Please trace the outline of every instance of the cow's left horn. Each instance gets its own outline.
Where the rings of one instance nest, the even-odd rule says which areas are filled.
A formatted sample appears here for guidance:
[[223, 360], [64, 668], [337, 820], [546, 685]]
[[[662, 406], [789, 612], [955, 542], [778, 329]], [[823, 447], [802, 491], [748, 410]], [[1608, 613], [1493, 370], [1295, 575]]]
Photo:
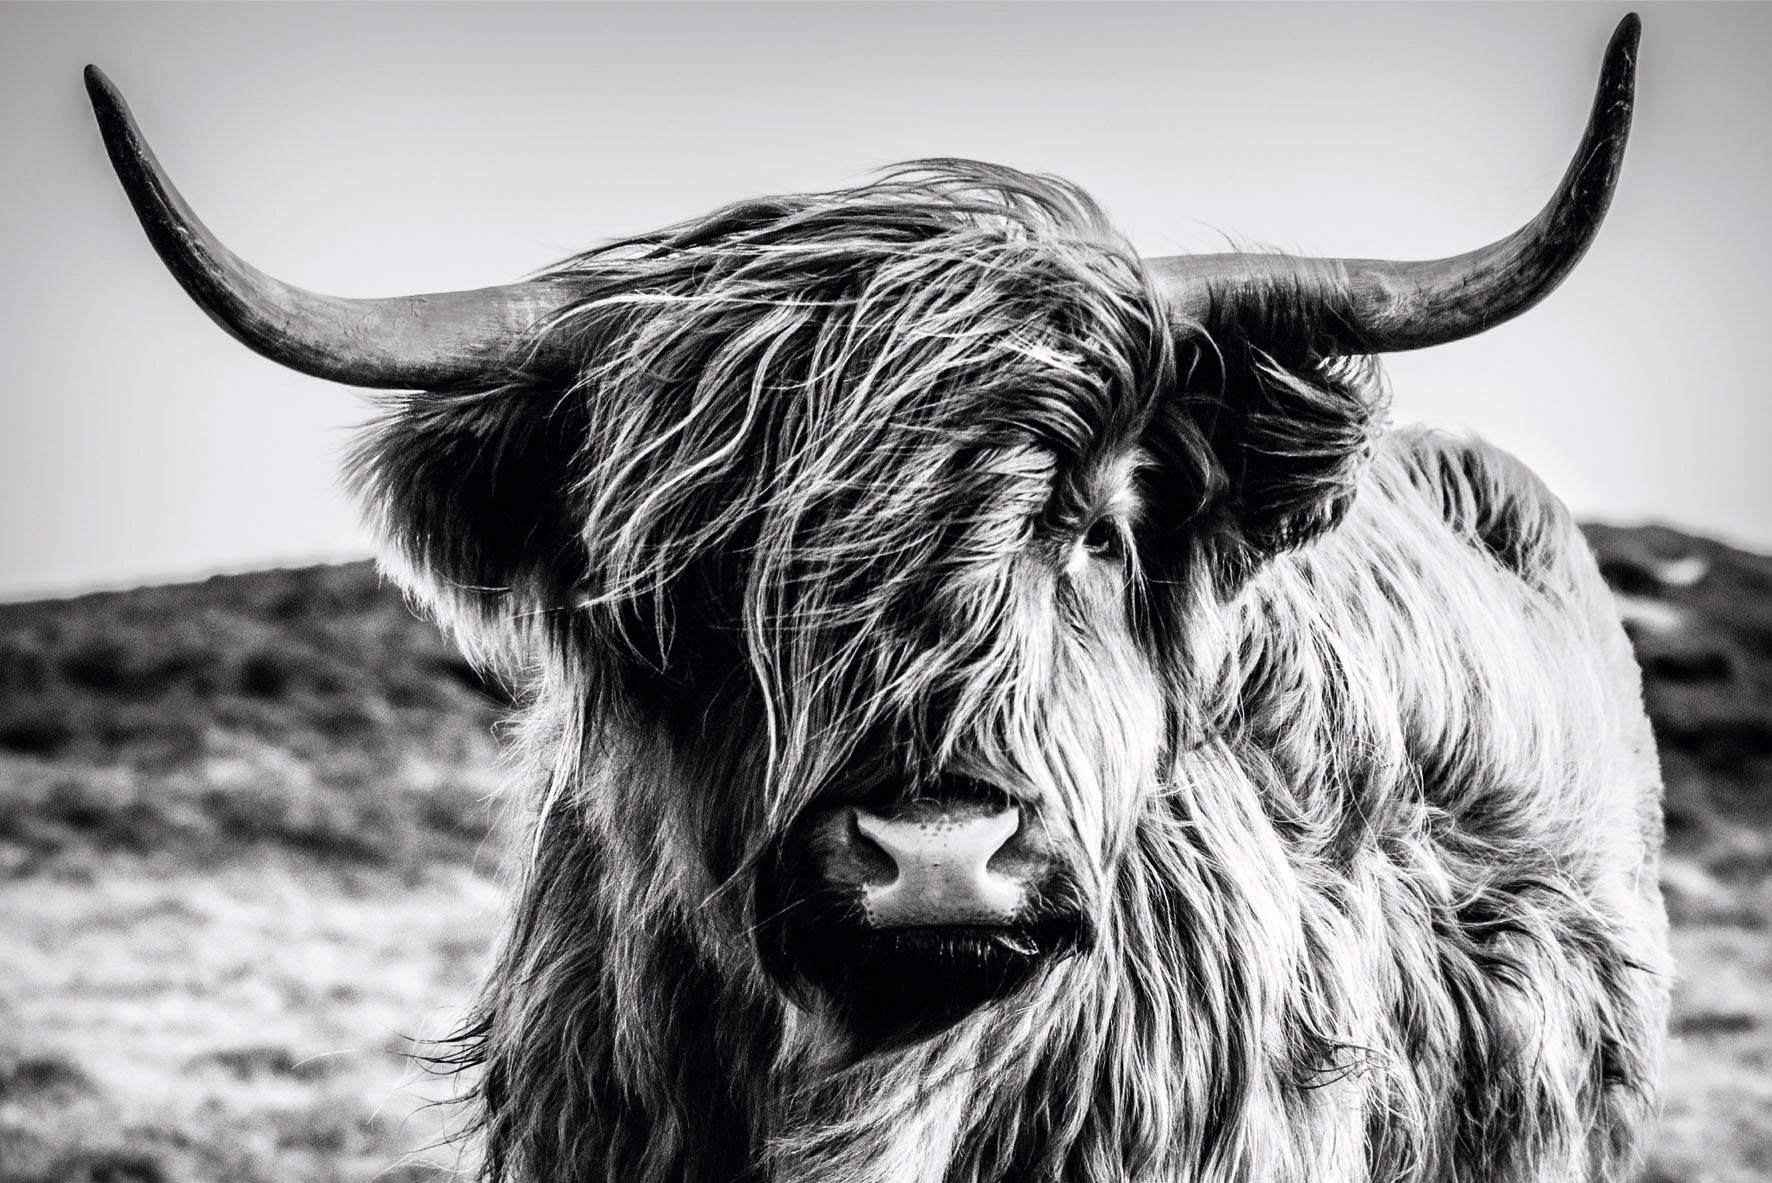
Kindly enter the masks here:
[[119, 92], [96, 66], [86, 67], [86, 84], [111, 162], [149, 238], [164, 263], [198, 305], [235, 338], [266, 357], [307, 374], [355, 386], [394, 389], [442, 388], [496, 383], [515, 368], [548, 366], [550, 359], [530, 355], [531, 327], [561, 308], [567, 293], [558, 285], [537, 281], [474, 290], [374, 299], [342, 298], [315, 293], [273, 278], [236, 256], [197, 218], [164, 173]]
[[1630, 13], [1618, 25], [1607, 48], [1589, 123], [1557, 193], [1535, 219], [1504, 239], [1460, 256], [1430, 261], [1314, 258], [1242, 253], [1170, 257], [1146, 260], [1148, 269], [1167, 292], [1179, 317], [1214, 331], [1238, 331], [1259, 343], [1264, 328], [1281, 323], [1309, 325], [1314, 345], [1325, 353], [1373, 353], [1409, 350], [1458, 340], [1498, 325], [1532, 307], [1562, 281], [1590, 246], [1606, 213], [1619, 174], [1631, 119], [1640, 18]]

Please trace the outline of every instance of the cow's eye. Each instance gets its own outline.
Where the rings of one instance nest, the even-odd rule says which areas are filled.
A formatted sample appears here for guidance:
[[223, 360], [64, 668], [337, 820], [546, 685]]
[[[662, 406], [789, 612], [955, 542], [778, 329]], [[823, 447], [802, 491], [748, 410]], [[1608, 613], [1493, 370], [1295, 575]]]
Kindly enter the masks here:
[[1086, 530], [1081, 541], [1083, 549], [1092, 556], [1105, 559], [1115, 559], [1121, 554], [1122, 536], [1117, 524], [1111, 518], [1103, 517], [1095, 520]]

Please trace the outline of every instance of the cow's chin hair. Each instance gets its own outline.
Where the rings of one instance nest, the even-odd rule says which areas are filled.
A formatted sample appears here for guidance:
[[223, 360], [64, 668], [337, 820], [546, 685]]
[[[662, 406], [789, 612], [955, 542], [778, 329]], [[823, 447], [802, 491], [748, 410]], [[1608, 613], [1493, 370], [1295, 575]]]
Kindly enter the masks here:
[[1019, 927], [872, 928], [863, 923], [839, 922], [784, 928], [762, 952], [765, 968], [794, 1001], [831, 1021], [856, 1058], [889, 1051], [936, 1036], [984, 1007], [1007, 1004], [1050, 967], [1079, 950], [1083, 936], [1076, 925], [1053, 920]]

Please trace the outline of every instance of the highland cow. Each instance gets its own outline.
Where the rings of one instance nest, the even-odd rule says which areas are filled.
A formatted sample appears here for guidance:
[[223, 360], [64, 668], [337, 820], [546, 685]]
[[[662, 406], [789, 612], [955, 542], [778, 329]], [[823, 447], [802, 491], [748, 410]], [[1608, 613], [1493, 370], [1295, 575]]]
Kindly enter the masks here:
[[512, 287], [386, 300], [339, 300], [283, 285], [237, 259], [195, 219], [149, 153], [118, 94], [94, 70], [88, 81], [112, 158], [154, 246], [203, 309], [252, 348], [306, 373], [393, 391], [351, 469], [397, 578], [482, 662], [531, 672], [525, 730], [532, 839], [500, 959], [452, 1058], [466, 1067], [490, 1181], [655, 1181], [1618, 1180], [1630, 1173], [1655, 1109], [1669, 965], [1658, 885], [1659, 775], [1636, 672], [1613, 607], [1568, 513], [1525, 469], [1485, 443], [1386, 427], [1373, 356], [1466, 337], [1525, 310], [1565, 276], [1593, 238], [1614, 188], [1629, 120], [1637, 23], [1628, 17], [1609, 47], [1588, 132], [1556, 196], [1533, 223], [1488, 248], [1424, 264], [1243, 254], [1139, 259], [1083, 192], [1061, 180], [962, 160], [923, 161], [847, 190], [755, 200], [581, 255]]

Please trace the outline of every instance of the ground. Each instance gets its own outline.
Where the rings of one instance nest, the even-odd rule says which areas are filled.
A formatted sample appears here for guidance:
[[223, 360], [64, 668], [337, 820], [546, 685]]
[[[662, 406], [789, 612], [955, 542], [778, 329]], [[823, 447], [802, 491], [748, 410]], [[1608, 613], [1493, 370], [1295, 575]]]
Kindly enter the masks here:
[[[509, 707], [500, 687], [483, 682], [362, 563], [214, 579], [203, 583], [0, 608], [0, 1183], [415, 1183], [473, 1170], [472, 1156], [449, 1145], [451, 1083], [414, 1058], [458, 1022], [497, 932], [503, 842], [488, 802], [500, 778], [495, 727]], [[1663, 529], [1590, 531], [1638, 646], [1669, 782], [1667, 884], [1679, 970], [1667, 1109], [1647, 1177], [1659, 1183], [1728, 1183], [1772, 1177], [1772, 786], [1772, 561]]]
[[445, 1144], [450, 1086], [411, 1056], [456, 1023], [489, 954], [503, 900], [490, 798], [499, 779], [495, 725], [505, 712], [497, 687], [487, 686], [363, 564], [261, 574], [54, 603], [0, 606], [0, 980], [0, 1183], [233, 1183], [434, 1179], [471, 1165]]

